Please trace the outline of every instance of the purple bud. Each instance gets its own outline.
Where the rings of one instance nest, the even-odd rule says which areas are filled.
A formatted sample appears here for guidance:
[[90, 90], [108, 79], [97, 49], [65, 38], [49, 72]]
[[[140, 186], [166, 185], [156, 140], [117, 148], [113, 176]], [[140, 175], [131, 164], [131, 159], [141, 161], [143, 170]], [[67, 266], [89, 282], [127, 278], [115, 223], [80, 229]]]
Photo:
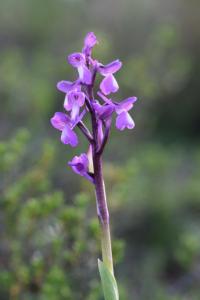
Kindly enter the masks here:
[[94, 46], [98, 43], [97, 39], [94, 33], [93, 32], [89, 32], [86, 36], [84, 41], [84, 45], [83, 52], [84, 53], [87, 55], [91, 55], [91, 51]]

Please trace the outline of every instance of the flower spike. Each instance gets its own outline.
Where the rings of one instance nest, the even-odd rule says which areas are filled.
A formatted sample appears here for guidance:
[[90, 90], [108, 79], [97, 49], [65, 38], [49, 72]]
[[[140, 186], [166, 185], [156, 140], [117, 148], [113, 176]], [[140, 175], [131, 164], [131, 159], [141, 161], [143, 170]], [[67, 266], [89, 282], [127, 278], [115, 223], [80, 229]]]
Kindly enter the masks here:
[[[105, 65], [92, 57], [92, 52], [93, 48], [98, 42], [94, 32], [90, 32], [85, 36], [82, 52], [75, 52], [69, 55], [67, 59], [69, 64], [77, 70], [77, 79], [73, 82], [64, 80], [57, 83], [57, 89], [65, 94], [64, 108], [67, 113], [63, 112], [56, 112], [51, 119], [51, 123], [53, 127], [61, 132], [61, 142], [75, 148], [79, 142], [77, 133], [75, 132], [76, 126], [87, 140], [89, 145], [87, 153], [83, 153], [78, 156], [74, 156], [68, 164], [75, 173], [88, 180], [94, 185], [95, 189], [98, 219], [99, 219], [102, 239], [101, 240], [103, 262], [99, 261], [99, 268], [103, 286], [107, 289], [104, 290], [105, 298], [110, 300], [110, 295], [116, 295], [115, 299], [119, 299], [116, 282], [114, 276], [109, 221], [109, 216], [102, 170], [102, 156], [109, 138], [113, 115], [116, 115], [115, 125], [118, 130], [122, 131], [125, 129], [133, 129], [135, 124], [130, 114], [130, 110], [134, 107], [137, 97], [130, 97], [118, 102], [114, 101], [109, 95], [118, 91], [119, 87], [114, 74], [120, 70], [122, 66], [121, 61], [117, 59]], [[97, 87], [97, 94], [94, 93], [97, 72], [102, 78], [99, 87]], [[90, 115], [91, 125], [92, 131], [88, 128], [83, 120], [88, 115]], [[108, 292], [107, 280], [113, 282]], [[106, 273], [106, 279], [103, 277]]]

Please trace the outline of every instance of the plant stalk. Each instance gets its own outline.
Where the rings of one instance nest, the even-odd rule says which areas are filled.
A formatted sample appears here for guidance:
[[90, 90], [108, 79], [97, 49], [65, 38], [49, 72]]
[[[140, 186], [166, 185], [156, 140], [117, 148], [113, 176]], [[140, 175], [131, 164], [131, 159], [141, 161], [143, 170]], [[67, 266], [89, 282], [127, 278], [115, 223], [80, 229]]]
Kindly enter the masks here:
[[103, 178], [102, 165], [102, 160], [100, 155], [96, 154], [93, 159], [95, 174], [95, 181], [94, 179], [96, 196], [97, 208], [97, 212], [99, 220], [101, 232], [101, 238], [102, 258], [104, 263], [111, 273], [114, 275], [113, 266], [112, 249], [111, 242], [110, 229], [109, 218], [109, 214], [106, 197], [105, 187]]
[[[94, 181], [96, 197], [97, 213], [100, 225], [101, 233], [101, 240], [102, 256], [103, 262], [113, 276], [114, 275], [113, 264], [112, 251], [110, 231], [109, 214], [106, 197], [105, 186], [103, 178], [102, 163], [102, 152], [107, 140], [107, 136], [100, 151], [98, 152], [99, 148], [98, 133], [98, 125], [96, 113], [90, 103], [94, 102], [93, 90], [96, 73], [96, 69], [94, 69], [92, 79], [92, 83], [87, 89], [87, 93], [89, 101], [86, 100], [86, 104], [91, 114], [92, 128], [93, 138], [92, 149], [93, 157], [94, 177]], [[106, 135], [109, 136], [109, 130]]]

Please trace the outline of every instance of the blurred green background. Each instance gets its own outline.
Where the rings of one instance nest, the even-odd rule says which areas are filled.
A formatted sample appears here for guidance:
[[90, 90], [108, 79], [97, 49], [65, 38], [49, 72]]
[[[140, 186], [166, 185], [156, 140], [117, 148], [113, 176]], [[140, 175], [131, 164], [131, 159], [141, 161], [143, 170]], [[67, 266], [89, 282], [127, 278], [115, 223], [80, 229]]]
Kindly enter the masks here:
[[0, 173], [0, 300], [102, 300], [97, 267], [97, 258], [100, 252], [94, 193], [90, 184], [73, 173], [66, 164], [69, 159], [87, 149], [87, 143], [82, 139], [79, 147], [75, 150], [61, 144], [59, 140], [59, 133], [50, 126], [49, 120], [53, 113], [62, 109], [63, 95], [56, 90], [56, 83], [61, 80], [72, 80], [76, 77], [73, 69], [65, 63], [68, 53], [81, 50], [83, 38], [88, 31], [94, 31], [100, 42], [93, 54], [105, 64], [120, 57], [125, 67], [116, 75], [121, 88], [116, 99], [134, 95], [139, 97], [132, 114], [137, 127], [132, 131], [117, 132], [114, 128], [104, 156], [104, 171], [112, 223], [113, 249], [116, 266], [116, 276], [120, 284], [121, 300], [200, 300], [200, 145], [199, 141], [200, 117], [199, 86], [200, 70], [200, 29], [199, 25], [200, 5], [199, 0], [122, 0], [0, 0], [0, 99], [1, 103], [0, 118]]

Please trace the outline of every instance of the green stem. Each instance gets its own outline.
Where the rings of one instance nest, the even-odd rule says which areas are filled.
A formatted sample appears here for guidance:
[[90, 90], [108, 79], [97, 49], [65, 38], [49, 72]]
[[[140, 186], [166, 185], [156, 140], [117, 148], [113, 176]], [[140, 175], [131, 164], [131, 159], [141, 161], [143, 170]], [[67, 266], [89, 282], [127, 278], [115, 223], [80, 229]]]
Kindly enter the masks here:
[[101, 228], [101, 239], [102, 255], [103, 261], [104, 263], [112, 274], [113, 276], [114, 274], [113, 266], [112, 251], [111, 241], [110, 232], [110, 227], [108, 223], [107, 226], [105, 226], [100, 224]]

